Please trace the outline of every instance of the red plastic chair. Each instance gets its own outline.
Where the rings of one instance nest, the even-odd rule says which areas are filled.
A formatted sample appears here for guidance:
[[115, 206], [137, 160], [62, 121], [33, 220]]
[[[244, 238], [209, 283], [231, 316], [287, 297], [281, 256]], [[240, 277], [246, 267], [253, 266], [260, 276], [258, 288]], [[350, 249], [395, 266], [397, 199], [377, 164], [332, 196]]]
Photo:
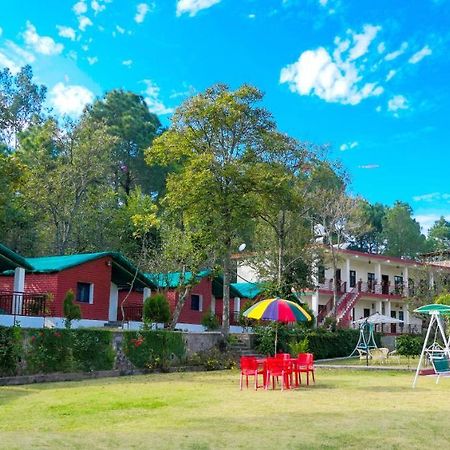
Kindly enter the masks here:
[[300, 353], [295, 363], [295, 367], [294, 369], [296, 377], [296, 385], [301, 384], [301, 373], [306, 373], [307, 379], [307, 384], [309, 387], [309, 374], [312, 374], [313, 381], [315, 384], [314, 354], [310, 353]]
[[279, 353], [275, 355], [276, 358], [285, 360], [287, 359], [291, 359], [291, 355], [288, 353]]
[[281, 376], [281, 390], [284, 390], [284, 388], [289, 389], [290, 387], [291, 366], [290, 361], [280, 358], [275, 357], [273, 358], [267, 358], [265, 370], [266, 370], [265, 377], [265, 388], [267, 391], [272, 378], [272, 388], [275, 389], [275, 378], [278, 380]]
[[255, 382], [255, 391], [259, 387], [263, 387], [263, 385], [258, 385], [258, 374], [264, 374], [263, 369], [259, 365], [257, 361], [256, 357], [248, 356], [242, 356], [240, 360], [241, 371], [240, 378], [240, 390], [242, 390], [243, 382], [243, 377], [246, 376], [246, 385], [248, 389], [248, 377], [253, 375]]

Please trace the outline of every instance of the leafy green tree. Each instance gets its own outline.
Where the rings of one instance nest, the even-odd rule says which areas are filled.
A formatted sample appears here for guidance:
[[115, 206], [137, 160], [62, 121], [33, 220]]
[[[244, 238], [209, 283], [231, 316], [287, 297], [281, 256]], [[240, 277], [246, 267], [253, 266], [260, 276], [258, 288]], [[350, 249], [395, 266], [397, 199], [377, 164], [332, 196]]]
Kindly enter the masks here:
[[40, 118], [47, 90], [45, 86], [33, 83], [33, 74], [31, 66], [26, 65], [15, 75], [11, 74], [10, 70], [7, 68], [0, 70], [0, 142], [8, 147], [15, 148], [17, 144], [17, 138], [18, 134]]
[[74, 303], [75, 296], [73, 290], [68, 290], [63, 301], [63, 314], [65, 318], [65, 326], [67, 329], [71, 328], [72, 320], [81, 320], [81, 310], [80, 306]]
[[430, 229], [428, 233], [428, 241], [432, 250], [435, 251], [444, 251], [450, 249], [450, 222], [446, 220], [442, 215], [439, 220], [436, 221]]
[[183, 225], [193, 230], [200, 230], [211, 239], [221, 262], [224, 277], [223, 302], [223, 331], [226, 335], [229, 330], [229, 304], [230, 296], [231, 256], [241, 229], [250, 222], [255, 213], [254, 198], [249, 194], [258, 188], [251, 184], [250, 172], [255, 166], [255, 158], [262, 160], [270, 151], [271, 136], [276, 132], [274, 123], [269, 113], [258, 105], [263, 96], [256, 88], [245, 85], [232, 92], [225, 85], [216, 85], [188, 100], [177, 109], [173, 116], [171, 125], [153, 144], [146, 152], [147, 163], [166, 165], [174, 164], [178, 166], [176, 173], [169, 174], [167, 182], [167, 193], [164, 201], [165, 207], [178, 214]]
[[40, 218], [41, 232], [49, 246], [48, 251], [63, 254], [70, 249], [75, 250], [73, 242], [75, 224], [83, 220], [83, 213], [90, 195], [97, 193], [107, 186], [107, 168], [109, 161], [109, 151], [115, 141], [105, 132], [105, 128], [91, 122], [83, 121], [68, 129], [62, 131], [54, 120], [49, 119], [45, 123], [31, 127], [21, 134], [19, 147], [16, 153], [21, 162], [28, 167], [27, 176], [22, 188], [25, 202], [32, 206]]
[[166, 172], [159, 166], [150, 167], [145, 164], [144, 157], [144, 150], [148, 148], [160, 129], [161, 124], [157, 116], [149, 111], [143, 97], [128, 91], [120, 90], [112, 90], [102, 98], [96, 101], [88, 108], [86, 115], [92, 120], [106, 125], [106, 132], [115, 138], [111, 151], [111, 161], [112, 181], [115, 191], [119, 193], [123, 191], [127, 197], [135, 187], [141, 187], [144, 193], [158, 193], [163, 190]]
[[386, 214], [386, 207], [380, 203], [370, 204], [367, 200], [361, 199], [358, 204], [361, 220], [367, 225], [367, 231], [355, 237], [352, 240], [350, 249], [370, 253], [382, 253], [384, 243], [383, 240], [383, 221]]
[[385, 244], [384, 254], [392, 256], [414, 258], [420, 253], [426, 250], [426, 238], [421, 232], [420, 225], [412, 216], [412, 208], [407, 204], [403, 202], [397, 201], [394, 206], [387, 209], [383, 222], [383, 237]]

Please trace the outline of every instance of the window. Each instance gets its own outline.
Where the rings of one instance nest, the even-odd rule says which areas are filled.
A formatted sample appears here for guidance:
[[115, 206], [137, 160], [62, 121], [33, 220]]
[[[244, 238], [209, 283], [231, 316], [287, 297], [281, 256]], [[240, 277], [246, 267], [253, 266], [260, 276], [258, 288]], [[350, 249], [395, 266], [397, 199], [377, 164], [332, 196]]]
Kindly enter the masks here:
[[77, 293], [76, 300], [79, 302], [88, 303], [92, 303], [93, 301], [93, 284], [89, 283], [79, 282], [77, 284]]
[[401, 276], [394, 276], [394, 280], [395, 294], [400, 295], [402, 294], [403, 290], [403, 277]]
[[375, 290], [375, 273], [368, 273], [368, 279], [367, 277], [368, 283], [368, 291], [370, 292], [374, 292]]
[[364, 318], [366, 318], [370, 316], [370, 309], [368, 308], [364, 308], [363, 311]]
[[352, 288], [356, 287], [356, 271], [354, 270], [350, 270], [349, 279], [350, 287]]
[[196, 294], [192, 294], [191, 297], [191, 310], [196, 311], [202, 311], [202, 301], [201, 296]]

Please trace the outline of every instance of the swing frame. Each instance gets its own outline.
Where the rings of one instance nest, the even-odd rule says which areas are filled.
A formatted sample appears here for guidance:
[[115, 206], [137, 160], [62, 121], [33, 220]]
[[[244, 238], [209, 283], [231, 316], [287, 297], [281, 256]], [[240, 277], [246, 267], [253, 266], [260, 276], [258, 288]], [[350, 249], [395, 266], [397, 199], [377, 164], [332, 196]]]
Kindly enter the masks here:
[[[437, 370], [434, 359], [447, 359], [447, 365], [450, 358], [450, 337], [445, 336], [445, 331], [442, 319], [442, 315], [450, 315], [450, 307], [446, 308], [443, 308], [444, 305], [435, 305], [431, 304], [419, 308], [414, 311], [418, 313], [427, 314], [431, 316], [423, 347], [413, 382], [412, 387], [415, 388], [421, 369], [426, 354], [433, 366], [434, 373], [431, 375], [435, 375], [438, 377], [436, 383], [437, 384], [441, 375], [450, 374], [450, 372], [444, 371], [442, 372]], [[430, 337], [433, 326], [436, 327], [434, 337], [432, 344], [428, 347], [428, 341]], [[444, 347], [441, 347], [437, 342], [437, 335], [438, 329], [443, 342]], [[435, 354], [440, 355], [435, 358]]]
[[358, 352], [361, 356], [361, 352], [365, 352], [367, 357], [369, 357], [370, 349], [374, 349], [378, 348], [374, 338], [374, 324], [368, 322], [367, 318], [365, 321], [360, 324], [359, 328], [360, 332], [358, 341], [353, 351], [349, 356], [350, 357], [354, 356]]

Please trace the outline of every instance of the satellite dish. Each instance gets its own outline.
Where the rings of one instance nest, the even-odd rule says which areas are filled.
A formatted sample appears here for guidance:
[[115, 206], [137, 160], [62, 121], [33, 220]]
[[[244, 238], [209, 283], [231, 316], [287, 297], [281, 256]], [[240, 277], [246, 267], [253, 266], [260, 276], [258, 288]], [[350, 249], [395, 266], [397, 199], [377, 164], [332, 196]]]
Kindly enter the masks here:
[[240, 244], [238, 248], [239, 252], [240, 252], [244, 251], [246, 247], [246, 245], [247, 244], [243, 243], [241, 245]]

